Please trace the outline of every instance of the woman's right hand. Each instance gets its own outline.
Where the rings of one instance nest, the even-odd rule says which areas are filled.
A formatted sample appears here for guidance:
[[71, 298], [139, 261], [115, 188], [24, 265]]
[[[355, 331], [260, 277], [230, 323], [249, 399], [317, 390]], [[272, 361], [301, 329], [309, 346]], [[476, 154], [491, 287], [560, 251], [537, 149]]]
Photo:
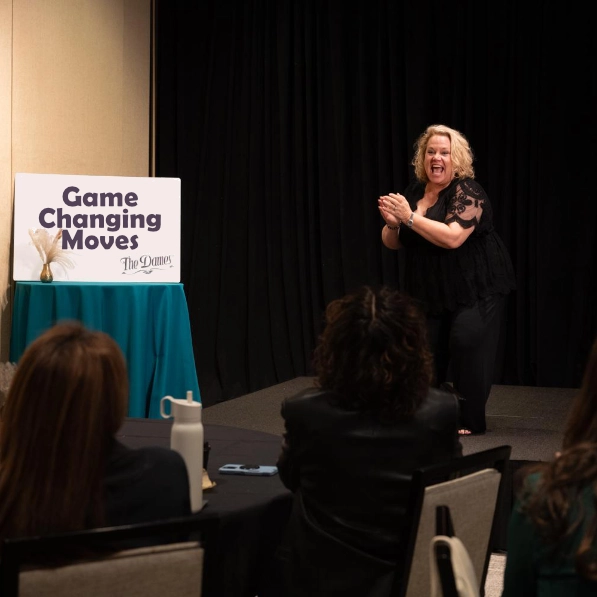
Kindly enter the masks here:
[[378, 207], [381, 215], [387, 225], [394, 227], [401, 225], [401, 221], [390, 209], [390, 197], [386, 195], [387, 196], [380, 196], [378, 200]]

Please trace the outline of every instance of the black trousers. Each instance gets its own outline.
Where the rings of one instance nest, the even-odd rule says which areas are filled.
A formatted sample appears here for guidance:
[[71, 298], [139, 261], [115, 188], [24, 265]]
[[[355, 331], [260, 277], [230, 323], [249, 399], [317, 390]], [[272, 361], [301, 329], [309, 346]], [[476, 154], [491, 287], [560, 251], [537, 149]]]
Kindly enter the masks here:
[[493, 295], [478, 300], [472, 307], [460, 307], [454, 311], [447, 311], [439, 315], [429, 315], [427, 319], [430, 344], [434, 354], [436, 383], [438, 386], [444, 382], [451, 381], [454, 388], [462, 397], [461, 406], [461, 426], [469, 429], [476, 434], [486, 431], [485, 407], [493, 381], [496, 356], [505, 302], [503, 295]]

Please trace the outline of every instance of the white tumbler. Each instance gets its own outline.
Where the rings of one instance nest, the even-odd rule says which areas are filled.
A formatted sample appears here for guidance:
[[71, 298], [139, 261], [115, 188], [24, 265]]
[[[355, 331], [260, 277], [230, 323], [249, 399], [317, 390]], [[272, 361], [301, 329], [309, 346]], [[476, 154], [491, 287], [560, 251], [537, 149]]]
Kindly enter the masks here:
[[[192, 391], [188, 391], [186, 399], [176, 399], [170, 396], [164, 396], [160, 403], [160, 413], [163, 418], [173, 418], [170, 447], [181, 454], [187, 467], [190, 489], [190, 500], [192, 512], [198, 512], [203, 506], [203, 493], [202, 489], [203, 467], [204, 433], [202, 421], [202, 404], [193, 400]], [[170, 413], [166, 413], [166, 400], [171, 403]]]

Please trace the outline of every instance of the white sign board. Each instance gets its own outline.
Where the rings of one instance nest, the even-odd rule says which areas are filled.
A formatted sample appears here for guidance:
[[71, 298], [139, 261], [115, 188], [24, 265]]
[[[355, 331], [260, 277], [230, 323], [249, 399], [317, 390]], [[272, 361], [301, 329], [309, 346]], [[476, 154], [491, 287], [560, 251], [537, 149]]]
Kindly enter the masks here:
[[180, 178], [168, 178], [70, 175], [17, 173], [15, 177], [13, 280], [39, 281], [45, 255], [48, 251], [58, 254], [50, 269], [55, 281], [97, 282], [180, 282]]

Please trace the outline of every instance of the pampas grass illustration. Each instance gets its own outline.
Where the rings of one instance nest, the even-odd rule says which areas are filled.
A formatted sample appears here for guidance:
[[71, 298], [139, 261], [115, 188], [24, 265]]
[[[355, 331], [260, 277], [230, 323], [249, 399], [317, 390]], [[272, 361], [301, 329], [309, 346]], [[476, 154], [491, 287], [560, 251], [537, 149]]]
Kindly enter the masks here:
[[57, 263], [64, 268], [73, 268], [75, 264], [68, 255], [68, 251], [63, 249], [60, 245], [60, 241], [62, 237], [62, 229], [59, 229], [55, 236], [51, 236], [46, 229], [29, 229], [28, 231], [34, 245], [39, 254], [43, 264]]

